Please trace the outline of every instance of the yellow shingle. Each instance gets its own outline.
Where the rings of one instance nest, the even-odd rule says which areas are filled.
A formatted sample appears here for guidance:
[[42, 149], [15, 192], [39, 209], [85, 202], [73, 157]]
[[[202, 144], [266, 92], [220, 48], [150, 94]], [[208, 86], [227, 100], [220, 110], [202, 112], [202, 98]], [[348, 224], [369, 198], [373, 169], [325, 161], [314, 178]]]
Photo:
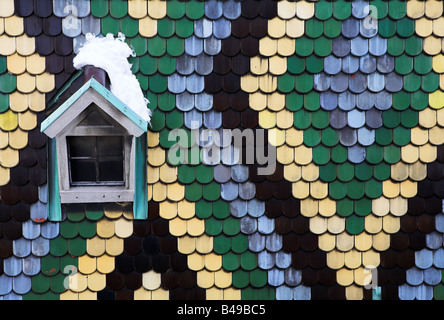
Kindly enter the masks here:
[[362, 253], [356, 250], [351, 250], [347, 252], [345, 252], [344, 257], [344, 262], [346, 267], [351, 269], [355, 269], [361, 266], [362, 260]]
[[283, 173], [285, 180], [286, 180], [290, 182], [295, 182], [300, 180], [302, 175], [302, 168], [294, 163], [290, 163], [292, 164], [286, 165], [284, 167], [284, 175]]
[[91, 257], [88, 255], [84, 255], [78, 258], [78, 269], [82, 274], [86, 274], [87, 275], [91, 274], [97, 270], [97, 266], [96, 259], [95, 257]]
[[[339, 234], [345, 231], [345, 218], [341, 217], [337, 215], [335, 215], [327, 219], [327, 226], [328, 232], [330, 232], [332, 234]], [[320, 200], [320, 208], [321, 206], [322, 200], [321, 202]]]
[[429, 140], [431, 144], [439, 146], [438, 145], [444, 144], [444, 128], [442, 128], [437, 126], [429, 130]]
[[407, 180], [400, 183], [400, 194], [405, 198], [410, 198], [414, 197], [417, 193], [417, 182], [411, 181], [412, 180]]
[[430, 94], [429, 95], [429, 104], [431, 108], [436, 109], [442, 109], [444, 106], [444, 92], [440, 90], [438, 90]]
[[10, 110], [9, 110], [1, 114], [0, 114], [0, 128], [4, 131], [11, 131], [17, 128], [18, 124], [18, 115]]
[[408, 206], [408, 201], [406, 198], [400, 197], [395, 197], [397, 198], [390, 199], [390, 212], [392, 215], [400, 217], [406, 214]]
[[275, 18], [268, 20], [268, 35], [273, 38], [280, 38], [284, 36], [286, 31], [286, 22], [278, 17], [275, 17]]
[[401, 148], [401, 157], [404, 162], [412, 164], [413, 163], [417, 162], [419, 158], [419, 147], [410, 144]]
[[305, 24], [304, 20], [301, 20], [297, 18], [293, 18], [295, 19], [288, 20], [286, 23], [286, 33], [288, 37], [293, 38], [299, 38], [303, 36], [305, 32]]
[[152, 295], [151, 291], [147, 290], [142, 286], [142, 287], [136, 290], [134, 290], [134, 300], [137, 301], [141, 301], [152, 300]]
[[160, 167], [153, 167], [149, 165], [147, 165], [147, 183], [149, 184], [153, 184], [157, 182], [159, 182], [160, 176]]
[[365, 231], [369, 233], [370, 234], [375, 234], [379, 233], [382, 229], [383, 226], [382, 223], [383, 222], [382, 217], [379, 217], [373, 214], [370, 214], [365, 217]]
[[[354, 280], [354, 274], [353, 270], [350, 270], [343, 268], [337, 271], [337, 282], [342, 286], [348, 286], [352, 284]], [[347, 297], [350, 299], [353, 297]]]
[[398, 162], [397, 164], [391, 166], [391, 178], [396, 181], [403, 181], [409, 178], [409, 166], [406, 164], [402, 162]]
[[169, 291], [161, 288], [158, 289], [151, 292], [152, 296], [152, 300], [169, 300]]
[[201, 288], [206, 289], [210, 288], [214, 286], [214, 272], [211, 272], [206, 270], [202, 270], [198, 272], [197, 273], [197, 285]]
[[423, 17], [425, 13], [425, 6], [424, 1], [411, 0], [406, 2], [407, 6], [406, 5], [407, 12], [407, 16], [411, 18], [416, 19]]
[[232, 283], [232, 274], [228, 272], [226, 272], [222, 269], [220, 270], [215, 272], [215, 284], [217, 287], [222, 289], [230, 287]]
[[301, 180], [302, 181], [298, 181], [292, 184], [292, 192], [293, 196], [297, 199], [304, 199], [308, 197], [309, 195], [309, 183], [307, 183]]
[[180, 201], [184, 199], [185, 195], [185, 186], [178, 183], [174, 183], [172, 184], [168, 184], [167, 187], [167, 196], [169, 200], [174, 201]]
[[11, 37], [7, 35], [3, 34], [4, 35], [0, 35], [0, 55], [7, 56], [11, 55], [16, 52], [16, 41], [14, 37]]
[[380, 262], [380, 255], [379, 253], [374, 251], [375, 250], [369, 250], [365, 252], [364, 251], [362, 257], [362, 261], [364, 266], [379, 266]]
[[0, 165], [4, 168], [12, 168], [18, 165], [19, 161], [19, 151], [8, 147], [0, 151]]
[[205, 230], [205, 222], [203, 219], [193, 218], [189, 220], [187, 220], [187, 233], [192, 236], [199, 236], [203, 234]]
[[152, 270], [142, 274], [142, 285], [145, 289], [150, 290], [155, 290], [159, 288], [160, 288], [161, 282], [161, 275], [157, 273]]
[[419, 159], [423, 162], [427, 163], [431, 163], [435, 161], [437, 157], [437, 146], [432, 145], [430, 144], [426, 144], [426, 145], [419, 147]]
[[326, 232], [327, 230], [327, 219], [317, 215], [309, 219], [309, 227], [311, 232], [315, 234], [322, 234]]
[[14, 15], [14, 16], [9, 17], [4, 19], [4, 29], [5, 33], [11, 36], [17, 36], [22, 35], [24, 31], [24, 27], [23, 18]]
[[373, 199], [372, 202], [372, 211], [375, 215], [379, 216], [383, 216], [389, 213], [390, 209], [390, 200], [384, 197], [379, 197], [381, 198]]
[[[301, 203], [301, 214], [306, 217], [313, 217], [318, 214], [319, 210], [319, 201], [315, 199], [311, 198], [308, 198], [308, 190], [307, 192], [307, 198], [302, 200]], [[293, 196], [295, 196], [294, 193], [294, 185], [297, 184], [299, 183], [295, 183], [295, 184], [293, 184]], [[308, 183], [304, 183], [304, 185], [309, 186], [309, 184]]]
[[167, 187], [165, 184], [161, 183], [157, 183], [152, 186], [153, 187], [152, 192], [152, 199], [157, 202], [159, 202], [164, 201], [167, 197]]
[[277, 87], [277, 77], [270, 74], [265, 74], [267, 75], [259, 76], [259, 87], [261, 90], [262, 91], [266, 93], [272, 93], [276, 91]]
[[268, 129], [272, 128], [276, 126], [276, 114], [275, 112], [271, 112], [268, 110], [264, 110], [260, 112], [259, 113], [259, 119], [258, 117], [260, 127], [264, 129]]
[[[287, 37], [284, 37], [277, 40], [277, 53], [282, 56], [287, 57], [293, 55], [295, 52], [295, 40]], [[288, 23], [285, 24], [288, 25]]]
[[383, 181], [383, 193], [385, 197], [390, 198], [394, 198], [398, 196], [400, 192], [400, 188], [399, 183], [393, 182], [390, 180], [385, 180], [387, 181]]
[[7, 57], [7, 68], [10, 73], [18, 75], [24, 73], [26, 70], [26, 58], [16, 53], [13, 54]]
[[193, 253], [193, 254], [187, 256], [188, 267], [192, 270], [197, 271], [204, 269], [205, 261], [205, 260], [204, 256], [197, 253]]
[[113, 203], [114, 204], [108, 204], [104, 205], [104, 215], [110, 219], [114, 220], [118, 219], [122, 216], [123, 212], [123, 207], [117, 204]]
[[423, 47], [424, 51], [430, 55], [436, 55], [440, 53], [442, 48], [442, 40], [439, 38], [432, 36], [428, 36], [430, 37], [425, 38], [423, 43]]
[[355, 285], [351, 285], [346, 287], [346, 299], [349, 300], [362, 300], [363, 298], [363, 290], [362, 288]]
[[217, 271], [221, 269], [222, 267], [222, 256], [218, 255], [214, 253], [210, 253], [206, 255], [205, 256], [205, 268], [208, 270], [213, 271]]
[[[274, 93], [267, 95], [267, 108], [273, 111], [280, 111], [284, 109], [285, 107], [285, 95], [282, 94], [278, 92], [274, 92]], [[293, 119], [292, 115], [291, 118]]]
[[351, 235], [346, 232], [343, 232], [343, 233], [336, 235], [336, 248], [341, 251], [346, 252], [350, 250], [354, 247], [354, 236]]
[[2, 0], [0, 3], [0, 17], [8, 17], [13, 15], [14, 13], [14, 0]]
[[25, 93], [29, 93], [33, 92], [36, 88], [36, 77], [28, 73], [24, 73], [22, 74], [17, 76], [17, 88], [20, 92]]
[[[259, 81], [258, 77], [250, 74], [246, 75], [241, 78], [241, 89], [246, 92], [251, 93], [252, 93], [256, 92], [259, 88]], [[254, 107], [254, 104], [252, 105], [250, 100], [250, 106]], [[255, 110], [258, 110], [256, 109], [252, 108]]]
[[327, 266], [335, 270], [339, 269], [343, 267], [345, 262], [344, 259], [344, 253], [336, 250], [334, 250], [327, 253]]
[[46, 64], [45, 58], [41, 56], [38, 54], [33, 54], [33, 55], [26, 57], [26, 69], [30, 74], [37, 75], [41, 74], [45, 72]]
[[[433, 32], [435, 36], [440, 37], [444, 37], [444, 17], [439, 17], [438, 19], [434, 19], [433, 22]], [[441, 11], [442, 13], [442, 10]]]
[[400, 229], [400, 221], [399, 217], [395, 217], [391, 215], [386, 215], [388, 216], [383, 217], [383, 231], [389, 234], [393, 234], [399, 231]]
[[177, 206], [177, 210], [179, 217], [186, 220], [191, 218], [195, 216], [195, 203], [193, 202], [189, 202], [185, 200], [183, 200], [179, 202]]
[[97, 271], [101, 272], [102, 274], [106, 274], [110, 273], [114, 270], [115, 266], [115, 261], [114, 257], [105, 254], [98, 257], [97, 258]]
[[[363, 252], [368, 250], [372, 248], [372, 236], [369, 234], [365, 232], [360, 233], [360, 234], [355, 236], [355, 248], [358, 250]], [[365, 256], [363, 256], [363, 261], [364, 265], [366, 265], [364, 259]]]
[[276, 146], [282, 146], [285, 142], [285, 132], [284, 130], [280, 130], [276, 128], [273, 128], [268, 130], [268, 141], [271, 145]]
[[17, 52], [21, 55], [24, 56], [29, 56], [35, 53], [35, 39], [27, 36], [28, 35], [24, 34], [15, 39], [16, 47]]
[[422, 18], [417, 20], [416, 21], [415, 30], [418, 35], [424, 38], [429, 36], [432, 34], [433, 30], [433, 21], [425, 17]]
[[119, 237], [125, 239], [123, 238], [127, 238], [131, 236], [133, 232], [133, 226], [132, 221], [128, 220], [123, 217], [121, 217], [121, 218], [115, 221], [115, 234]]
[[279, 17], [283, 19], [289, 19], [293, 18], [296, 14], [296, 2], [289, 1], [283, 0], [285, 1], [278, 1], [277, 4], [277, 12]]
[[427, 174], [427, 165], [419, 161], [417, 161], [409, 166], [409, 176], [412, 180], [416, 181], [420, 181], [426, 178]]
[[148, 1], [146, 0], [131, 0], [133, 1], [128, 1], [128, 14], [132, 17], [136, 19], [140, 19], [147, 16], [148, 10]]
[[106, 251], [107, 254], [111, 256], [117, 256], [123, 253], [124, 247], [124, 240], [119, 238], [115, 236], [105, 240], [106, 241], [105, 245]]
[[296, 13], [297, 17], [298, 17], [301, 19], [306, 20], [312, 18], [314, 15], [314, 2], [310, 2], [302, 0], [297, 2]]
[[39, 91], [43, 93], [48, 93], [55, 89], [55, 76], [47, 72], [41, 74], [36, 76], [36, 86]]
[[147, 16], [139, 20], [139, 31], [140, 35], [141, 35], [148, 38], [154, 37], [157, 33], [157, 20], [150, 18], [152, 17]]
[[153, 132], [149, 131], [148, 134], [147, 140], [147, 144], [149, 148], [158, 147], [160, 143], [160, 136], [158, 132]]
[[297, 164], [306, 165], [312, 162], [312, 153], [311, 149], [306, 147], [303, 145], [302, 145], [295, 148], [295, 161]]
[[269, 59], [260, 57], [261, 56], [255, 56], [250, 59], [250, 69], [253, 74], [258, 75], [262, 75], [268, 73]]
[[294, 128], [289, 128], [291, 129], [286, 130], [286, 143], [290, 146], [300, 146], [303, 142], [303, 132], [302, 130], [298, 130]]
[[97, 235], [105, 239], [113, 237], [115, 233], [115, 228], [114, 226], [115, 222], [111, 220], [105, 218], [100, 220], [97, 223]]
[[417, 146], [426, 144], [428, 141], [429, 136], [428, 134], [428, 130], [423, 129], [419, 127], [415, 127], [411, 129], [411, 142]]
[[442, 1], [433, 0], [429, 0], [425, 2], [425, 15], [431, 19], [436, 19], [442, 16], [443, 9], [443, 5]]
[[146, 2], [148, 2], [148, 12], [149, 16], [155, 19], [161, 19], [165, 17], [167, 12], [167, 8], [166, 1], [164, 0], [151, 0]]
[[328, 195], [328, 184], [321, 181], [313, 181], [315, 182], [310, 182], [310, 194], [313, 198], [318, 199], [323, 199], [327, 197]]
[[17, 150], [18, 150], [22, 149], [26, 147], [28, 143], [28, 133], [24, 131], [23, 131], [19, 128], [18, 128], [14, 131], [9, 132], [9, 145], [13, 148]]
[[27, 95], [28, 97], [28, 102], [30, 110], [34, 111], [35, 112], [39, 112], [44, 111], [46, 106], [45, 99], [45, 94], [43, 94], [37, 91], [35, 91], [32, 93]]
[[383, 232], [381, 232], [373, 236], [373, 248], [378, 251], [383, 251], [387, 250], [390, 246], [390, 235], [387, 234]]
[[106, 286], [106, 275], [98, 272], [94, 272], [94, 273], [89, 275], [88, 278], [88, 287], [91, 291], [96, 292], [102, 291]]
[[9, 95], [9, 101], [10, 109], [15, 112], [17, 113], [26, 111], [28, 108], [29, 101], [28, 96], [17, 91], [15, 91]]
[[302, 167], [302, 178], [304, 181], [313, 182], [319, 179], [319, 169], [315, 164], [311, 163], [307, 165]]
[[9, 169], [5, 168], [4, 167], [0, 165], [0, 186], [3, 186], [9, 183], [10, 179], [10, 173]]
[[[186, 235], [182, 237], [179, 237], [177, 242], [178, 246], [178, 251], [181, 253], [189, 255], [189, 254], [193, 253], [196, 249], [196, 239], [195, 237], [191, 237], [187, 235]], [[204, 252], [199, 252], [202, 253]]]
[[264, 56], [269, 57], [276, 55], [277, 51], [277, 40], [269, 37], [265, 37], [259, 40], [259, 50], [260, 54]]
[[333, 235], [328, 233], [324, 233], [318, 237], [318, 244], [319, 248], [325, 252], [329, 252], [331, 251], [335, 248], [336, 244], [336, 237]]
[[196, 239], [195, 243], [196, 245], [196, 251], [202, 254], [206, 254], [210, 253], [213, 249], [213, 238], [204, 234], [197, 238]]
[[170, 233], [174, 236], [180, 237], [184, 236], [187, 232], [187, 221], [177, 217], [169, 221], [169, 227]]
[[294, 123], [293, 117], [293, 113], [287, 110], [288, 109], [284, 109], [276, 113], [276, 123], [279, 128], [284, 129], [289, 129], [293, 127], [293, 121]]
[[105, 240], [99, 237], [100, 236], [96, 236], [94, 237], [89, 239], [88, 238], [86, 243], [87, 247], [87, 253], [91, 256], [98, 257], [102, 256], [105, 252]]

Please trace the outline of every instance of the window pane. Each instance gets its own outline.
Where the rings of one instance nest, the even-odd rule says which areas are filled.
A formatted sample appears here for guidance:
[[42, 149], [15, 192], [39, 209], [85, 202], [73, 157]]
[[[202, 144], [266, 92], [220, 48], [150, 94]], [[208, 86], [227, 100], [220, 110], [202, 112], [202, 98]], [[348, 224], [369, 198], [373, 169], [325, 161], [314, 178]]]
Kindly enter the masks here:
[[102, 137], [97, 137], [97, 141], [98, 155], [99, 157], [120, 156], [124, 155], [123, 154], [123, 140], [121, 136], [100, 136]]
[[79, 157], [94, 157], [95, 151], [95, 138], [93, 137], [84, 137], [81, 136], [77, 137], [68, 137], [68, 141], [70, 153], [70, 157], [72, 158]]
[[93, 160], [71, 160], [71, 178], [73, 183], [84, 182], [94, 182], [96, 181], [95, 164]]
[[124, 181], [123, 176], [123, 161], [121, 160], [99, 160], [99, 177], [100, 181], [105, 182], [116, 182], [120, 181], [122, 182]]

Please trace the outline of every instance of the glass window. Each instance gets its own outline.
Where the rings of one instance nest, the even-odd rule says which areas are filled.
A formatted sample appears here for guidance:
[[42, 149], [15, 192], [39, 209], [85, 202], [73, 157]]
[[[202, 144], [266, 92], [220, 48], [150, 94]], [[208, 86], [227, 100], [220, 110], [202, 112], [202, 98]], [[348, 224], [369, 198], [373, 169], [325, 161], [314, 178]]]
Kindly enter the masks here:
[[72, 186], [81, 185], [124, 185], [124, 145], [122, 136], [72, 136], [67, 138], [70, 175], [70, 182]]

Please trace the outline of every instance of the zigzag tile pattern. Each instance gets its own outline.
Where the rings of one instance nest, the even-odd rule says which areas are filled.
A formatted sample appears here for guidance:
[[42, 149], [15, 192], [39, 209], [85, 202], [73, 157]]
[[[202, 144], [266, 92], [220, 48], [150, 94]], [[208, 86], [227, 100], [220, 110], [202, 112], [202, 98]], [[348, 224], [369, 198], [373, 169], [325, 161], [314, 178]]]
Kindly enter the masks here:
[[[0, 299], [374, 299], [443, 299], [443, 147], [444, 107], [443, 3], [435, 0], [314, 1], [236, 0], [223, 1], [135, 0], [3, 0], [0, 13]], [[130, 62], [154, 113], [148, 137], [148, 220], [133, 220], [131, 204], [64, 205], [62, 222], [47, 221], [47, 152], [46, 137], [38, 130], [48, 108], [60, 105], [58, 94], [75, 72], [71, 62], [89, 33], [100, 35], [123, 33], [137, 55]], [[224, 157], [219, 164], [210, 164], [205, 157], [189, 164], [169, 159], [168, 150], [177, 142], [168, 140], [173, 129], [198, 130], [250, 129], [267, 131], [269, 143], [277, 148], [276, 172], [268, 176], [258, 175], [258, 165], [237, 164]], [[377, 269], [378, 290], [365, 289], [369, 265]], [[74, 81], [68, 91], [73, 93], [81, 83]], [[247, 157], [246, 145], [240, 155]]]

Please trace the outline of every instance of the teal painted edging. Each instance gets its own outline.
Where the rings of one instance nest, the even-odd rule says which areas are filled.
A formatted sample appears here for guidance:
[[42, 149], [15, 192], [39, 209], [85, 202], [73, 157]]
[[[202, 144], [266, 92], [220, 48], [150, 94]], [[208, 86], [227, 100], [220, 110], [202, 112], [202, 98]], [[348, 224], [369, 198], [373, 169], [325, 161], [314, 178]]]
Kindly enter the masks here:
[[61, 202], [59, 192], [59, 186], [58, 169], [57, 160], [56, 143], [55, 139], [47, 138], [48, 152], [48, 168], [47, 172], [48, 194], [48, 217], [50, 221], [62, 221]]
[[141, 129], [145, 132], [147, 132], [148, 123], [144, 120], [135, 112], [130, 108], [122, 102], [113, 94], [92, 77], [88, 82], [87, 82], [58, 108], [46, 119], [42, 122], [41, 127], [41, 132], [43, 132], [81, 97], [89, 88], [93, 88], [96, 91], [101, 95], [115, 107], [120, 111], [129, 119]]
[[133, 211], [134, 219], [148, 219], [148, 211], [147, 178], [147, 134], [145, 133], [138, 137], [135, 138], [135, 191], [134, 196]]

